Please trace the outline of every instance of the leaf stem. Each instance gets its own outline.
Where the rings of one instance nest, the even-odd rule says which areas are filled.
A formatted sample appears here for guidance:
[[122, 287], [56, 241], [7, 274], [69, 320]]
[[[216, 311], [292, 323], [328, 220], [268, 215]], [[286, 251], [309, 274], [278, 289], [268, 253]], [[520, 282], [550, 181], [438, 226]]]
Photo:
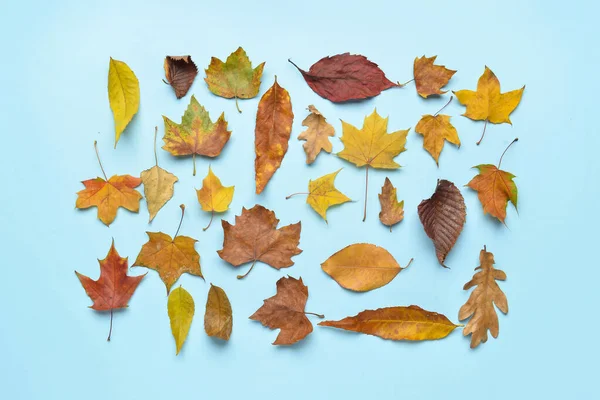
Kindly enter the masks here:
[[193, 153], [192, 158], [193, 156], [193, 176], [196, 176], [196, 153]]
[[97, 145], [97, 141], [94, 141], [94, 147], [97, 157], [99, 164], [103, 174], [106, 181], [108, 181], [108, 179], [103, 167], [103, 166], [100, 159], [98, 150]]
[[246, 277], [254, 267], [256, 263], [257, 260], [255, 259], [252, 264], [250, 268], [245, 274], [241, 275], [237, 275], [237, 279], [242, 279]]
[[448, 102], [439, 110], [434, 114], [434, 118], [436, 116], [450, 104], [453, 99], [453, 96], [451, 96]]
[[170, 86], [170, 84], [166, 81], [165, 81], [164, 77], [162, 80], [164, 84], [165, 82], [165, 84]]
[[405, 83], [400, 84], [398, 81], [397, 84], [399, 87], [402, 87], [408, 84], [409, 83], [413, 82], [415, 80], [414, 78], [410, 80], [405, 82]]
[[290, 60], [292, 59], [288, 59], [288, 62], [292, 64], [294, 66], [300, 71], [302, 70], [292, 61]]
[[368, 178], [369, 166], [367, 163], [366, 168], [366, 173], [365, 188], [364, 207], [364, 213], [363, 220], [361, 221], [365, 222], [367, 213], [367, 202], [368, 182]]
[[412, 263], [414, 259], [415, 258], [411, 258], [407, 265], [403, 268], [400, 269], [407, 269]]
[[318, 317], [322, 319], [326, 317], [322, 314], [319, 314], [311, 312], [304, 312], [304, 314], [317, 316]]
[[479, 145], [480, 145], [480, 144], [484, 137], [486, 131], [487, 123], [488, 125], [488, 120], [486, 119], [485, 121], [482, 135], [478, 142], [475, 144]]
[[239, 106], [238, 102], [238, 98], [236, 94], [235, 99], [235, 104], [237, 109], [239, 113], [242, 113], [242, 111]]
[[112, 332], [113, 320], [113, 310], [111, 307], [110, 312], [110, 324], [109, 333], [107, 339], [108, 342], [110, 342]]
[[173, 238], [173, 242], [174, 241], [178, 234], [181, 227], [184, 215], [185, 209], [185, 205], [183, 204], [181, 204], [180, 207], [182, 211], [181, 216], [180, 222], [178, 226], [177, 230]]
[[157, 167], [158, 165], [158, 161], [156, 147], [157, 136], [158, 128], [159, 127], [155, 126], [154, 144], [154, 149], [155, 161]]
[[206, 231], [211, 225], [213, 220], [214, 214], [214, 210], [211, 210], [211, 216], [210, 220], [208, 224], [204, 229], [203, 227], [203, 231]]
[[305, 192], [297, 192], [292, 194], [291, 194], [286, 197], [285, 199], [287, 200], [296, 195], [308, 195], [311, 193]]
[[514, 143], [518, 141], [518, 138], [515, 138], [507, 147], [502, 154], [499, 161], [498, 165], [498, 169], [500, 169], [501, 164], [503, 157], [507, 151]]

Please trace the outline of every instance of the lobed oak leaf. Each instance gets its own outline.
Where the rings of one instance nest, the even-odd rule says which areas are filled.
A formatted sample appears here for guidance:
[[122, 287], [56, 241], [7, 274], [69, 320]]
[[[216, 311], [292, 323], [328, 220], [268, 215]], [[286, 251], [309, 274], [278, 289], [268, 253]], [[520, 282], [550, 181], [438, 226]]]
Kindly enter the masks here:
[[289, 92], [278, 84], [276, 76], [275, 81], [273, 85], [262, 97], [259, 103], [256, 119], [255, 134], [255, 170], [256, 194], [260, 194], [264, 189], [280, 165], [288, 149], [288, 143], [290, 138], [294, 114], [293, 113]]
[[415, 58], [413, 67], [413, 71], [416, 89], [418, 93], [421, 97], [426, 98], [432, 95], [440, 95], [448, 92], [441, 90], [448, 82], [457, 71], [448, 69], [442, 65], [434, 65], [437, 55], [429, 58], [424, 56]]
[[[307, 200], [306, 202], [327, 222], [327, 218], [326, 214], [329, 207], [345, 203], [352, 200], [335, 188], [334, 182], [337, 175], [341, 170], [340, 169], [332, 173], [327, 174], [313, 181], [314, 180], [309, 180], [309, 190]], [[285, 198], [288, 199], [297, 194], [305, 194], [303, 193], [295, 193]]]
[[185, 96], [189, 90], [198, 73], [197, 65], [192, 60], [191, 56], [187, 55], [185, 56], [165, 56], [164, 66], [165, 74], [169, 85], [171, 85], [175, 92], [177, 98], [179, 99]]
[[298, 136], [298, 140], [305, 140], [303, 147], [306, 154], [306, 164], [312, 164], [315, 160], [322, 150], [331, 153], [332, 147], [329, 137], [335, 136], [335, 131], [332, 125], [327, 123], [326, 119], [313, 105], [309, 105], [308, 109], [311, 113], [303, 120], [302, 125], [308, 128]]
[[375, 109], [370, 116], [365, 117], [361, 131], [352, 125], [342, 121], [343, 132], [341, 140], [344, 145], [344, 149], [336, 155], [341, 158], [353, 163], [358, 167], [366, 166], [365, 201], [363, 222], [366, 218], [367, 195], [368, 181], [368, 172], [369, 168], [387, 169], [396, 169], [401, 167], [394, 160], [395, 157], [406, 150], [405, 147], [407, 135], [410, 129], [387, 133], [388, 118], [382, 118]]
[[246, 53], [241, 46], [236, 51], [230, 54], [224, 63], [218, 58], [212, 57], [209, 66], [205, 71], [206, 75], [205, 81], [209, 89], [214, 94], [226, 98], [235, 98], [237, 110], [241, 113], [238, 103], [238, 99], [247, 99], [255, 97], [258, 94], [263, 70], [265, 62], [261, 63], [254, 70]]
[[180, 223], [174, 238], [162, 232], [146, 232], [150, 240], [143, 245], [132, 267], [136, 266], [140, 266], [152, 269], [157, 271], [161, 279], [165, 284], [168, 295], [173, 285], [183, 273], [188, 273], [203, 278], [200, 265], [200, 257], [194, 247], [197, 240], [186, 236], [178, 236], [179, 231], [184, 214], [185, 206], [181, 204], [182, 214]]
[[402, 221], [404, 217], [404, 209], [403, 211], [404, 201], [397, 202], [397, 189], [392, 184], [390, 180], [386, 177], [381, 194], [379, 194], [379, 198], [381, 209], [379, 214], [379, 218], [382, 223], [390, 228], [390, 233], [392, 230], [392, 226]]
[[452, 101], [452, 96], [447, 104], [439, 111], [433, 115], [423, 115], [421, 119], [415, 127], [415, 132], [423, 136], [423, 148], [428, 151], [435, 160], [437, 165], [439, 166], [439, 157], [444, 145], [445, 140], [460, 147], [460, 140], [456, 128], [451, 124], [449, 115], [438, 114], [442, 110]]
[[400, 267], [395, 259], [386, 249], [372, 244], [362, 243], [358, 243], [347, 246], [334, 254], [321, 264], [323, 271], [333, 278], [339, 285], [347, 289], [359, 292], [369, 291], [383, 286], [392, 281], [401, 270], [408, 268], [412, 262], [412, 258], [405, 268]]
[[495, 124], [507, 123], [512, 124], [509, 116], [516, 108], [521, 100], [525, 86], [519, 89], [504, 93], [500, 93], [500, 82], [494, 73], [486, 66], [483, 75], [478, 79], [477, 91], [465, 90], [454, 92], [459, 102], [467, 107], [466, 112], [462, 115], [473, 120], [485, 120], [483, 133], [477, 144], [480, 144], [485, 134], [485, 129], [488, 122]]
[[113, 115], [115, 127], [115, 149], [122, 133], [139, 109], [140, 97], [139, 81], [128, 65], [124, 62], [116, 60], [111, 57], [109, 62], [108, 89], [109, 102]]
[[121, 258], [115, 248], [113, 239], [111, 247], [105, 259], [99, 260], [100, 268], [100, 276], [98, 280], [94, 280], [76, 271], [75, 272], [86, 293], [93, 302], [91, 308], [97, 311], [110, 311], [110, 328], [107, 340], [110, 341], [112, 329], [113, 310], [128, 307], [128, 302], [139, 284], [145, 275], [137, 276], [127, 276], [128, 263], [127, 258]]
[[232, 200], [235, 186], [225, 187], [222, 185], [220, 180], [212, 171], [211, 167], [209, 165], [209, 170], [207, 175], [204, 179], [202, 188], [197, 191], [197, 197], [203, 211], [211, 212], [211, 217], [209, 223], [203, 230], [206, 231], [211, 225], [215, 212], [221, 213], [227, 211]]
[[276, 295], [265, 300], [263, 305], [249, 318], [260, 322], [265, 326], [271, 329], [281, 329], [273, 345], [291, 345], [303, 339], [313, 331], [312, 324], [305, 314], [312, 314], [324, 319], [324, 316], [317, 314], [304, 312], [308, 297], [308, 289], [303, 283], [302, 278], [296, 279], [292, 277], [282, 277], [277, 282], [277, 291]]
[[222, 113], [216, 122], [212, 122], [208, 113], [203, 106], [199, 104], [195, 97], [192, 94], [189, 105], [182, 118], [182, 123], [178, 124], [164, 116], [165, 132], [163, 139], [165, 143], [162, 148], [175, 156], [187, 156], [191, 155], [193, 158], [193, 175], [196, 176], [196, 155], [211, 157], [217, 157], [221, 152], [223, 148], [230, 138], [231, 132], [227, 130], [227, 123], [224, 118], [224, 113]]
[[238, 275], [238, 279], [245, 277], [253, 268], [257, 260], [265, 263], [276, 269], [286, 268], [295, 264], [290, 258], [303, 252], [298, 248], [301, 230], [301, 223], [292, 224], [276, 229], [279, 222], [274, 212], [260, 205], [256, 205], [250, 209], [242, 208], [241, 216], [235, 216], [235, 226], [222, 219], [224, 235], [223, 249], [218, 251], [219, 257], [235, 267], [252, 261], [250, 269], [243, 275]]
[[333, 102], [343, 102], [351, 100], [359, 100], [379, 95], [382, 91], [399, 85], [387, 79], [384, 73], [377, 65], [361, 55], [352, 55], [345, 53], [329, 57], [325, 57], [313, 64], [308, 71], [304, 71], [290, 60], [287, 60], [298, 69], [311, 89], [320, 96]]
[[319, 325], [357, 332], [380, 337], [389, 340], [400, 340], [417, 341], [442, 339], [450, 334], [458, 325], [453, 324], [447, 317], [441, 314], [425, 310], [415, 305], [406, 307], [398, 306], [363, 311], [352, 317], [347, 317], [338, 321], [322, 321]]
[[168, 304], [167, 306], [171, 329], [176, 345], [176, 355], [178, 355], [182, 347], [185, 342], [189, 332], [195, 311], [195, 304], [192, 296], [185, 289], [180, 286], [171, 292], [168, 297]]
[[475, 270], [479, 270], [470, 281], [465, 284], [463, 289], [467, 290], [475, 286], [477, 286], [470, 296], [467, 302], [460, 308], [458, 317], [460, 321], [470, 318], [463, 331], [464, 336], [472, 335], [470, 348], [475, 348], [481, 343], [487, 341], [487, 331], [489, 330], [493, 337], [497, 339], [499, 332], [499, 327], [498, 318], [494, 308], [494, 303], [504, 314], [508, 314], [508, 305], [506, 297], [496, 282], [496, 280], [506, 280], [506, 274], [501, 270], [495, 269], [493, 266], [495, 262], [493, 254], [487, 251], [485, 246], [480, 252], [480, 265]]
[[418, 214], [426, 233], [434, 243], [437, 257], [440, 265], [447, 268], [444, 263], [448, 254], [456, 242], [463, 228], [466, 221], [466, 208], [463, 197], [458, 189], [452, 182], [445, 180], [438, 180], [437, 186], [435, 191], [431, 198], [422, 201], [418, 207]]
[[232, 331], [232, 326], [233, 322], [231, 305], [227, 296], [223, 289], [212, 284], [208, 294], [204, 323], [205, 331], [208, 336], [215, 337], [228, 341]]

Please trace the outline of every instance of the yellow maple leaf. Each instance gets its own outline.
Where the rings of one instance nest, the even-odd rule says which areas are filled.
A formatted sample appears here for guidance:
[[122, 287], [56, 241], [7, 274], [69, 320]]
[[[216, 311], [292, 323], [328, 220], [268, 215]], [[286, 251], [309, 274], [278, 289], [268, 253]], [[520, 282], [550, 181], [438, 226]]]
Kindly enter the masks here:
[[500, 93], [500, 82], [494, 73], [486, 66], [483, 75], [478, 79], [477, 91], [465, 90], [454, 92], [459, 102], [467, 107], [466, 112], [462, 115], [473, 120], [484, 120], [485, 122], [483, 133], [477, 144], [479, 144], [483, 138], [488, 121], [495, 124], [507, 123], [512, 124], [509, 116], [516, 108], [521, 100], [525, 85], [520, 89], [515, 90], [504, 93]]
[[209, 170], [207, 175], [204, 179], [202, 188], [197, 191], [198, 202], [199, 202], [203, 211], [211, 212], [211, 217], [208, 225], [202, 230], [206, 231], [211, 225], [215, 212], [224, 212], [228, 210], [234, 194], [234, 186], [226, 187], [222, 185], [220, 180], [212, 171], [211, 167], [209, 165]]
[[309, 180], [309, 193], [295, 193], [285, 198], [287, 199], [298, 194], [307, 194], [308, 196], [306, 202], [327, 222], [326, 214], [329, 207], [351, 201], [351, 199], [335, 188], [334, 182], [337, 175], [341, 170], [341, 168], [333, 173], [327, 174], [315, 180]]
[[363, 222], [366, 218], [367, 195], [368, 181], [368, 173], [369, 167], [381, 169], [396, 169], [401, 167], [394, 160], [395, 157], [405, 150], [406, 138], [410, 129], [400, 130], [391, 133], [387, 133], [388, 118], [383, 118], [375, 111], [369, 116], [365, 117], [362, 129], [358, 129], [352, 125], [342, 121], [343, 132], [341, 140], [344, 145], [344, 149], [336, 155], [341, 158], [353, 163], [358, 167], [366, 166], [365, 204]]
[[139, 81], [133, 72], [125, 62], [115, 60], [111, 56], [109, 65], [108, 86], [109, 103], [113, 113], [115, 128], [115, 149], [122, 133], [139, 109], [140, 97]]
[[447, 104], [434, 115], [424, 115], [415, 127], [415, 132], [423, 136], [423, 148], [429, 152], [439, 166], [439, 157], [444, 145], [444, 140], [445, 140], [460, 147], [460, 140], [456, 128], [451, 124], [449, 115], [439, 114], [452, 100], [452, 96]]

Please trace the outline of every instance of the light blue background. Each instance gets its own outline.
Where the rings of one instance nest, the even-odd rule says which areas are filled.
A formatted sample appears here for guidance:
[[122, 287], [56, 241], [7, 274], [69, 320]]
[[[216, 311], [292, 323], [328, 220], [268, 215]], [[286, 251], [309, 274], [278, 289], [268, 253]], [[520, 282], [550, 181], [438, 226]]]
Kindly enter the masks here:
[[[322, 1], [276, 2], [32, 1], [3, 1], [0, 16], [0, 107], [2, 115], [0, 226], [2, 231], [0, 357], [0, 389], [4, 399], [218, 398], [364, 398], [459, 399], [581, 398], [592, 393], [598, 353], [597, 291], [599, 275], [597, 262], [598, 134], [598, 39], [597, 7], [590, 2], [526, 1], [468, 2]], [[445, 314], [456, 322], [458, 310], [470, 294], [461, 288], [470, 279], [484, 243], [495, 255], [497, 264], [509, 277], [501, 286], [511, 306], [508, 316], [500, 315], [500, 336], [472, 351], [459, 329], [441, 342], [401, 343], [319, 327], [305, 340], [289, 349], [270, 346], [278, 333], [247, 319], [275, 290], [275, 281], [286, 274], [303, 278], [311, 293], [306, 308], [335, 320], [370, 308], [414, 304]], [[413, 130], [421, 115], [437, 111], [449, 97], [422, 101], [412, 84], [359, 103], [335, 105], [313, 93], [287, 58], [306, 68], [324, 56], [348, 51], [369, 56], [394, 82], [410, 80], [415, 56], [438, 54], [438, 62], [458, 71], [447, 89], [473, 89], [486, 64], [499, 76], [504, 92], [527, 85], [521, 105], [511, 116], [514, 125], [491, 125], [481, 146], [475, 145], [484, 124], [459, 116], [465, 110], [455, 100], [447, 109], [464, 145], [459, 149], [446, 143], [438, 168]], [[155, 124], [163, 132], [161, 114], [178, 121], [193, 93], [215, 118], [224, 110], [233, 135], [219, 158], [198, 161], [198, 176], [192, 177], [192, 161], [159, 152], [160, 165], [178, 176], [174, 197], [149, 226], [145, 200], [138, 215], [121, 209], [109, 229], [96, 220], [96, 210], [78, 211], [73, 207], [82, 180], [101, 175], [91, 143], [97, 140], [107, 174], [135, 174], [153, 165], [152, 142]], [[179, 281], [196, 300], [196, 316], [182, 353], [177, 358], [169, 326], [164, 285], [151, 270], [131, 299], [129, 310], [115, 314], [113, 341], [106, 343], [109, 315], [94, 312], [73, 270], [98, 278], [97, 258], [104, 258], [114, 237], [118, 251], [132, 263], [151, 229], [174, 234], [183, 202], [189, 207], [180, 233], [197, 238], [205, 280], [185, 275]], [[217, 257], [224, 236], [218, 223], [202, 233], [209, 216], [198, 207], [194, 188], [199, 188], [210, 163], [224, 184], [237, 186], [231, 209], [222, 216], [230, 222], [245, 207], [259, 203], [276, 211], [282, 225], [302, 220], [301, 253], [292, 268], [278, 271], [260, 263], [244, 281], [236, 280], [237, 271]], [[405, 152], [397, 158], [403, 169], [371, 173], [367, 221], [362, 223], [364, 171], [325, 153], [307, 168], [301, 142], [296, 140], [309, 103], [317, 106], [335, 127], [334, 152], [340, 151], [341, 119], [358, 126], [374, 108], [389, 119], [390, 130], [411, 128]], [[295, 116], [289, 152], [263, 195], [254, 195], [254, 115], [261, 95], [272, 85], [274, 74], [291, 95]], [[402, 265], [414, 256], [415, 263], [385, 287], [360, 295], [345, 290], [322, 272], [319, 264], [343, 247], [359, 241], [385, 246]], [[447, 260], [450, 270], [441, 269], [415, 212], [419, 202], [433, 193], [437, 177], [452, 180], [462, 188], [468, 210], [467, 225]], [[244, 112], [238, 115], [233, 101], [210, 95], [202, 78], [212, 55], [224, 59], [241, 44], [255, 64], [267, 61], [258, 98], [239, 102]], [[506, 145], [517, 135], [521, 140], [507, 153], [502, 166], [518, 176], [519, 214], [509, 205], [506, 228], [484, 214], [475, 193], [463, 187], [475, 174], [472, 165], [496, 162]], [[141, 109], [113, 151], [113, 120], [106, 96], [109, 56], [126, 61], [140, 79]], [[286, 194], [305, 190], [309, 180], [342, 167], [336, 186], [357, 201], [331, 210], [327, 226], [300, 197], [285, 201]], [[234, 329], [230, 342], [224, 344], [205, 336], [202, 317], [210, 281], [226, 289], [234, 310]], [[201, 70], [187, 97], [177, 101], [171, 88], [163, 84], [163, 60], [166, 55], [191, 54]], [[391, 233], [379, 223], [377, 193], [388, 175], [405, 203], [405, 220]]]

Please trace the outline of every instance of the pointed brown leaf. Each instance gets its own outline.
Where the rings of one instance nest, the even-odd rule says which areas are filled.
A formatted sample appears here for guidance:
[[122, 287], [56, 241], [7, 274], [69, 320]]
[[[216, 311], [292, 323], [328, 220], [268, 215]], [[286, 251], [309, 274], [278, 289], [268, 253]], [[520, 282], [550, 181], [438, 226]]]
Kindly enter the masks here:
[[297, 279], [290, 277], [282, 277], [277, 282], [277, 294], [265, 300], [263, 305], [249, 318], [260, 322], [265, 326], [271, 329], [281, 329], [273, 345], [291, 345], [301, 340], [313, 331], [313, 327], [304, 310], [308, 297], [308, 289], [303, 283], [301, 278]]
[[390, 180], [386, 177], [384, 185], [383, 185], [381, 194], [379, 194], [379, 198], [381, 210], [378, 216], [383, 225], [389, 226], [391, 233], [392, 226], [403, 220], [404, 214], [403, 205], [404, 207], [404, 201], [397, 202], [397, 189], [392, 184]]
[[165, 56], [164, 68], [167, 81], [173, 88], [178, 99], [184, 97], [187, 93], [198, 73], [197, 67], [189, 55], [185, 56]]
[[466, 208], [463, 197], [458, 189], [452, 182], [445, 180], [439, 180], [435, 191], [431, 198], [422, 201], [418, 207], [418, 214], [426, 233], [432, 240], [435, 246], [437, 258], [440, 264], [445, 267], [444, 263], [448, 254], [456, 242], [462, 230], [466, 220]]
[[359, 100], [379, 95], [382, 91], [398, 85], [387, 78], [384, 73], [377, 65], [361, 55], [352, 55], [345, 53], [321, 59], [311, 66], [309, 71], [305, 71], [289, 60], [301, 73], [312, 90], [320, 96], [333, 102], [343, 102], [351, 100]]
[[288, 92], [277, 83], [276, 77], [274, 84], [262, 97], [259, 103], [256, 119], [255, 134], [255, 170], [256, 192], [258, 195], [262, 192], [275, 172], [280, 166], [283, 159], [288, 149], [288, 142], [290, 138], [294, 113], [293, 115], [290, 96]]
[[459, 320], [464, 320], [471, 317], [463, 331], [464, 337], [472, 333], [471, 342], [471, 348], [475, 348], [481, 343], [487, 341], [487, 331], [489, 330], [493, 337], [497, 339], [499, 332], [499, 326], [497, 314], [494, 308], [494, 303], [504, 314], [508, 313], [508, 305], [506, 297], [496, 282], [496, 280], [506, 280], [506, 275], [503, 271], [494, 268], [494, 258], [493, 253], [486, 251], [486, 246], [480, 252], [480, 266], [475, 269], [479, 270], [469, 282], [465, 284], [463, 289], [467, 290], [475, 286], [478, 286], [471, 294], [468, 300], [459, 310]]
[[208, 336], [217, 337], [224, 340], [229, 340], [232, 330], [232, 321], [233, 323], [231, 305], [227, 296], [223, 289], [212, 284], [208, 294], [204, 323], [205, 330]]

